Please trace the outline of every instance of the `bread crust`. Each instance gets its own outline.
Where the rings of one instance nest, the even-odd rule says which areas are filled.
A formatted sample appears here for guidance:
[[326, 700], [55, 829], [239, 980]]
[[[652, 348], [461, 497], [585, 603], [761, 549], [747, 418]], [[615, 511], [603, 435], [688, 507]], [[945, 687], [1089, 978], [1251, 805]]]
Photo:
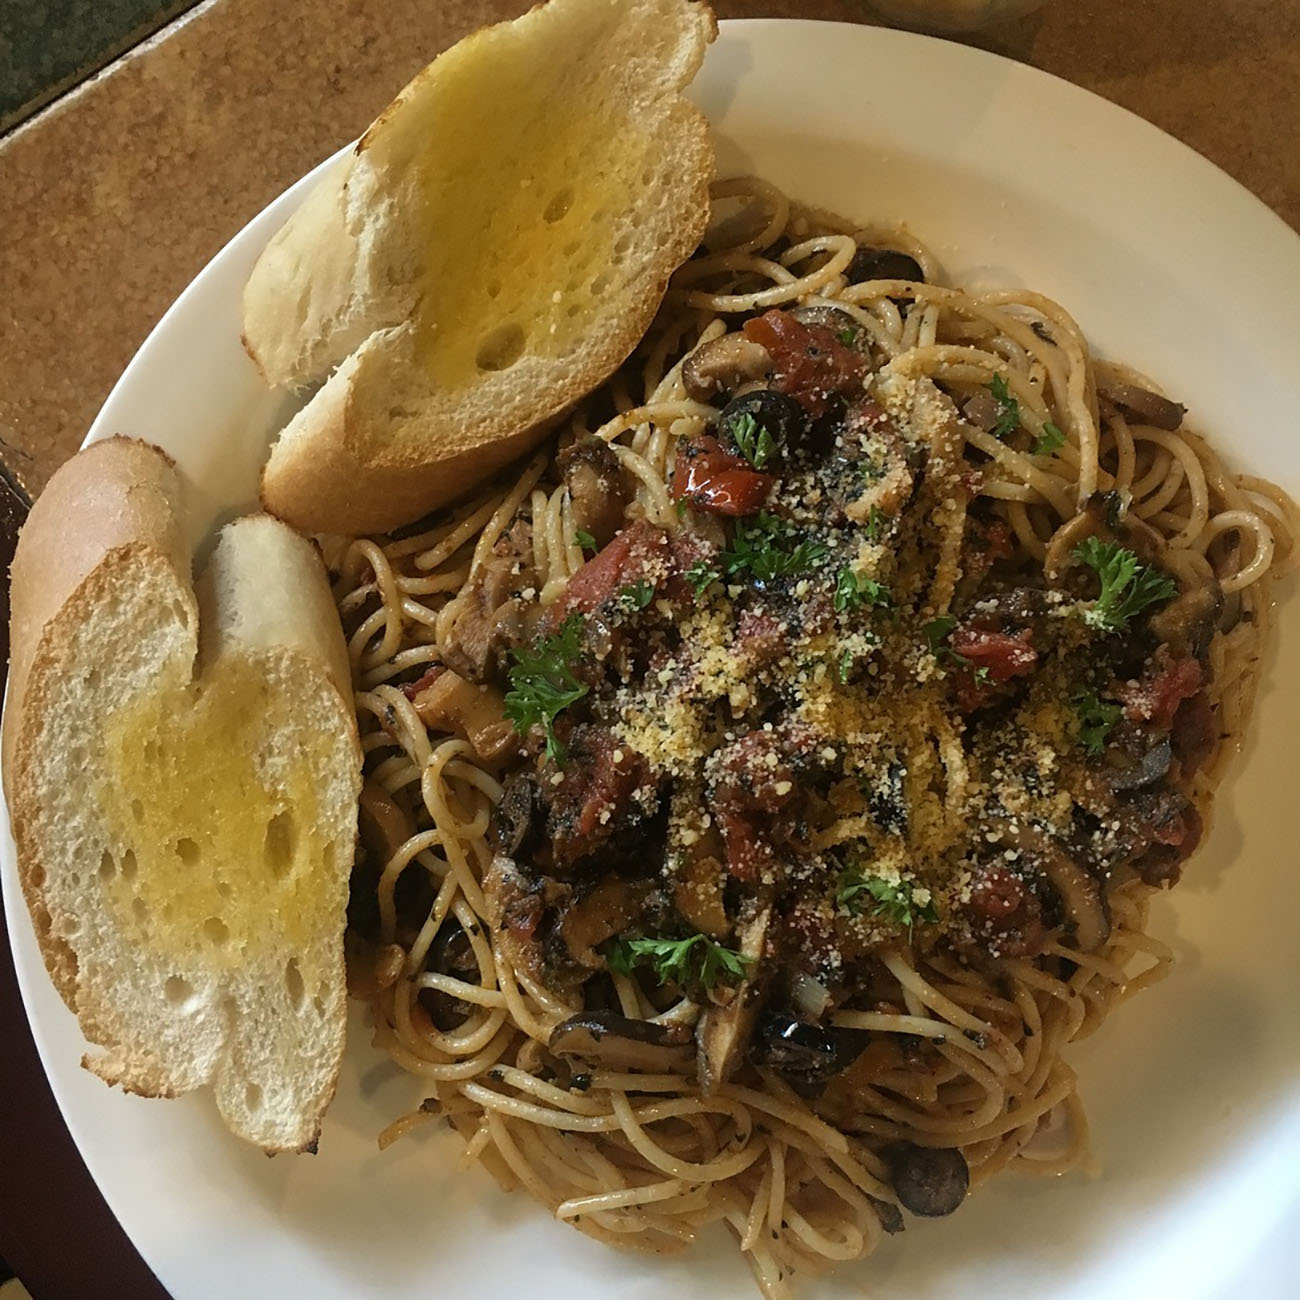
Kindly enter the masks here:
[[[19, 878], [47, 971], [67, 1006], [76, 1011], [77, 956], [73, 948], [54, 933], [44, 894], [44, 869], [32, 831], [35, 793], [22, 776], [30, 770], [29, 754], [42, 704], [41, 675], [52, 668], [84, 601], [93, 601], [118, 574], [146, 562], [172, 568], [178, 588], [188, 588], [189, 551], [177, 506], [183, 490], [174, 462], [159, 447], [119, 435], [94, 444], [64, 464], [51, 479], [22, 529], [10, 574], [10, 666], [0, 742], [2, 746], [3, 784], [16, 846]], [[189, 594], [193, 623], [197, 626], [197, 605]]]
[[58, 638], [52, 621], [70, 601], [78, 587], [117, 549], [156, 551], [172, 564], [179, 584], [186, 587], [191, 557], [182, 520], [183, 488], [173, 460], [160, 448], [136, 439], [115, 436], [90, 445], [68, 461], [54, 474], [24, 526], [11, 570], [10, 605], [11, 612], [9, 677], [3, 725], [3, 766], [5, 795], [12, 803], [15, 750], [24, 720], [28, 680], [45, 643]]
[[[211, 1082], [230, 1128], [271, 1151], [313, 1148], [323, 1111], [336, 1086], [346, 1024], [342, 935], [362, 757], [353, 714], [347, 654], [322, 565], [312, 546], [269, 516], [250, 516], [224, 529], [196, 590], [191, 580], [181, 478], [160, 448], [118, 437], [83, 450], [55, 474], [20, 535], [13, 570], [13, 672], [3, 723], [4, 784], [17, 851], [19, 877], [47, 970], [88, 1040], [104, 1047], [82, 1064], [108, 1082], [144, 1096], [167, 1098]], [[226, 965], [154, 951], [105, 909], [105, 887], [87, 879], [110, 832], [100, 802], [106, 779], [127, 795], [149, 793], [96, 760], [96, 714], [68, 712], [68, 700], [96, 698], [86, 676], [115, 670], [112, 649], [95, 658], [100, 628], [112, 625], [135, 642], [138, 693], [188, 691], [190, 681], [207, 681], [209, 666], [248, 665], [261, 687], [312, 711], [313, 725], [328, 736], [313, 769], [324, 776], [332, 800], [319, 813], [327, 865], [313, 868], [312, 887], [326, 896], [337, 925], [303, 931], [312, 951], [293, 954], [311, 974], [319, 1019], [282, 1021], [287, 1041], [299, 1045], [306, 1062], [264, 1111], [243, 1100], [248, 1086], [238, 1055], [252, 1025], [274, 1024], [284, 997], [259, 1004], [260, 983], [239, 982]], [[192, 966], [207, 979], [192, 1054], [185, 1049], [185, 1018], [170, 1007], [163, 980]], [[105, 953], [132, 953], [125, 992], [115, 987]], [[65, 839], [59, 799], [64, 791], [79, 804], [76, 836]], [[186, 890], [184, 872], [175, 872], [161, 887]], [[270, 1080], [276, 1066], [261, 1061], [259, 1079]], [[190, 834], [182, 816], [171, 833]]]
[[[260, 486], [263, 507], [305, 532], [358, 533], [390, 530], [465, 495], [486, 477], [538, 444], [572, 406], [607, 379], [634, 349], [653, 319], [672, 273], [697, 247], [707, 225], [713, 160], [706, 118], [681, 96], [717, 31], [712, 11], [698, 0], [552, 0], [511, 23], [478, 32], [461, 45], [486, 54], [466, 73], [470, 56], [457, 47], [417, 75], [272, 241], [245, 288], [245, 345], [270, 382], [295, 386], [324, 382], [274, 445]], [[604, 225], [571, 228], [578, 248], [591, 230], [622, 233], [633, 249], [608, 300], [574, 297], [573, 268], [561, 257], [537, 263], [541, 303], [571, 301], [580, 343], [557, 356], [542, 342], [502, 368], [479, 361], [479, 373], [441, 381], [426, 368], [424, 352], [457, 332], [478, 338], [487, 318], [465, 327], [458, 301], [438, 301], [438, 280], [427, 281], [419, 224], [409, 216], [423, 195], [412, 173], [420, 145], [434, 150], [471, 84], [476, 94], [496, 93], [491, 70], [532, 48], [540, 69], [584, 23], [612, 57], [600, 67], [604, 112], [622, 115], [583, 128], [625, 141], [637, 161], [608, 198], [593, 199]], [[582, 110], [581, 93], [561, 84], [555, 136]], [[577, 164], [576, 189], [602, 194], [600, 177]], [[500, 328], [518, 323], [504, 307]]]

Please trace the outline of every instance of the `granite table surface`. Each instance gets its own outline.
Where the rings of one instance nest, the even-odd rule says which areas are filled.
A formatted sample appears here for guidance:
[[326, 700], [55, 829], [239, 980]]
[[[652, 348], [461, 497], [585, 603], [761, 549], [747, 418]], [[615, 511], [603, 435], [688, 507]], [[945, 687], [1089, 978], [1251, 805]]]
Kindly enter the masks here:
[[[166, 307], [231, 236], [289, 183], [359, 132], [420, 65], [474, 27], [523, 12], [528, 0], [210, 0], [188, 7], [173, 0], [0, 1], [0, 130], [22, 111], [30, 114], [0, 140], [0, 462], [34, 495], [77, 446], [117, 376]], [[1055, 0], [1033, 15], [988, 26], [968, 42], [1044, 69], [1136, 112], [1212, 160], [1300, 229], [1300, 3], [1295, 0]], [[7, 939], [0, 935], [0, 1248], [37, 1300], [148, 1299], [165, 1295], [99, 1198], [54, 1108], [19, 1003]], [[716, 0], [719, 17], [801, 17], [867, 23], [876, 21], [864, 0]], [[55, 46], [42, 45], [42, 22], [71, 3], [94, 11], [99, 26], [83, 48], [79, 28]], [[103, 31], [105, 9], [120, 10], [119, 27]], [[106, 66], [69, 89], [96, 62]]]

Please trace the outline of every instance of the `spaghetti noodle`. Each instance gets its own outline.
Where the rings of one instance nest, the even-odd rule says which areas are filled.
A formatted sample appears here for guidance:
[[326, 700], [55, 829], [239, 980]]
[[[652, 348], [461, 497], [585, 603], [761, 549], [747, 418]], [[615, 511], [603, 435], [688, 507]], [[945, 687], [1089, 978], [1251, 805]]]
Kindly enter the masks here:
[[340, 545], [337, 596], [349, 635], [366, 760], [365, 855], [354, 876], [349, 959], [357, 991], [372, 999], [378, 1047], [428, 1083], [429, 1101], [386, 1131], [383, 1143], [440, 1113], [466, 1138], [465, 1156], [580, 1229], [611, 1244], [675, 1251], [718, 1219], [730, 1225], [766, 1297], [787, 1296], [790, 1278], [865, 1256], [911, 1212], [941, 1213], [1002, 1167], [1056, 1174], [1085, 1158], [1088, 1135], [1065, 1048], [1093, 1031], [1119, 1001], [1165, 974], [1170, 951], [1145, 929], [1148, 897], [1176, 878], [1247, 718], [1270, 617], [1270, 579], [1293, 561], [1294, 506], [1268, 482], [1231, 473], [1144, 378], [1093, 357], [1071, 317], [1042, 295], [944, 288], [930, 253], [900, 230], [859, 229], [748, 179], [715, 186], [716, 222], [632, 359], [513, 480], [402, 535]]

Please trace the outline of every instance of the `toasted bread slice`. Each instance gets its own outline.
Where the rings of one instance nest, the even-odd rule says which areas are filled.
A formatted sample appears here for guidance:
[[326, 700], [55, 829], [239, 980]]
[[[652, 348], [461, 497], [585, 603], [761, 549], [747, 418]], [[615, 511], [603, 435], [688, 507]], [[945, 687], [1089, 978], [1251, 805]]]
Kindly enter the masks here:
[[644, 335], [675, 268], [697, 248], [706, 224], [713, 161], [705, 118], [682, 97], [717, 29], [712, 12], [696, 0], [550, 0], [515, 21], [480, 30], [441, 55], [409, 84], [273, 239], [254, 269], [244, 294], [244, 344], [271, 384], [299, 387], [325, 382], [282, 433], [262, 477], [265, 507], [303, 530], [351, 534], [393, 528], [453, 499], [534, 444], [573, 403], [606, 379]]
[[12, 663], [3, 729], [4, 784], [17, 848], [20, 877], [49, 973], [89, 1040], [104, 1049], [82, 1063], [109, 1082], [146, 1096], [175, 1096], [209, 1083], [230, 1129], [270, 1151], [312, 1147], [337, 1078], [345, 1026], [343, 935], [361, 766], [344, 644], [322, 565], [310, 544], [267, 515], [243, 518], [224, 528], [196, 589], [191, 583], [179, 476], [167, 456], [151, 445], [120, 438], [92, 445], [58, 471], [35, 506], [19, 541], [12, 573]]

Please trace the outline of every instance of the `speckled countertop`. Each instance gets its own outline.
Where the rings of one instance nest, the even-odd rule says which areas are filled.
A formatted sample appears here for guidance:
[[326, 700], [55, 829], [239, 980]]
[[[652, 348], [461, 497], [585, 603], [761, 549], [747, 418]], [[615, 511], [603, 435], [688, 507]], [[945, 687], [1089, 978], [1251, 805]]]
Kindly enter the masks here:
[[[234, 232], [287, 184], [360, 130], [417, 68], [472, 27], [523, 11], [526, 0], [209, 0], [0, 141], [0, 276], [3, 346], [0, 350], [0, 438], [5, 459], [33, 491], [76, 447], [114, 380], [166, 306]], [[1036, 14], [989, 27], [973, 41], [1093, 89], [1171, 132], [1240, 180], [1294, 226], [1300, 226], [1300, 3], [1285, 0], [1054, 0]], [[771, 4], [722, 0], [714, 6], [721, 17], [776, 16], [871, 21], [863, 0], [791, 0]]]

